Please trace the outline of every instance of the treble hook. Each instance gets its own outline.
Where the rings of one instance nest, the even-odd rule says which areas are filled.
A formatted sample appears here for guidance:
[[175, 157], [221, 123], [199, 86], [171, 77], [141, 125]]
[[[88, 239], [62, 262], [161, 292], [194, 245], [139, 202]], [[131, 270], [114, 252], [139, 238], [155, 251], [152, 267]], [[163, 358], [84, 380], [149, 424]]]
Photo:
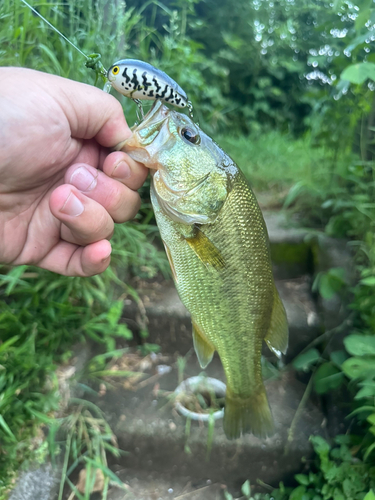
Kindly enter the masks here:
[[188, 101], [187, 104], [188, 109], [189, 113], [189, 117], [193, 120], [194, 119], [193, 114], [193, 106], [191, 101]]
[[133, 100], [137, 105], [137, 111], [136, 109], [137, 118], [140, 122], [143, 121], [145, 115], [144, 114], [144, 113], [141, 100], [137, 99], [133, 99]]

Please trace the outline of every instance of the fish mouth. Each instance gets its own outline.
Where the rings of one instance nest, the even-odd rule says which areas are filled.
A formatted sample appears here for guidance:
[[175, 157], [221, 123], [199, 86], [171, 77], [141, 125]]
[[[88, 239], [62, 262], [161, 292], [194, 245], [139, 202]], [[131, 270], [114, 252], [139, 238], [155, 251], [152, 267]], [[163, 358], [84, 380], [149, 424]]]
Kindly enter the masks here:
[[125, 141], [122, 150], [129, 154], [133, 159], [142, 163], [147, 167], [153, 169], [158, 168], [153, 159], [162, 146], [163, 147], [170, 137], [168, 130], [164, 126], [169, 119], [170, 111], [161, 101], [157, 100], [139, 125], [132, 128], [133, 135]]
[[154, 128], [154, 127], [159, 125], [160, 129], [170, 112], [170, 111], [160, 100], [156, 100], [151, 108], [148, 112], [143, 119], [141, 123], [132, 128], [133, 133], [138, 133], [144, 129], [150, 127]]

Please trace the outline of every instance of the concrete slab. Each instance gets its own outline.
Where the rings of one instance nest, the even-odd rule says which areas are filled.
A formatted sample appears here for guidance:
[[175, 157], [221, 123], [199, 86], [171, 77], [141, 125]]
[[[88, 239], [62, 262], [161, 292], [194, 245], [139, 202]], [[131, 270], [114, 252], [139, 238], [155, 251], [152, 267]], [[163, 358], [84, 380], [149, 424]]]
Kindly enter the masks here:
[[285, 212], [281, 211], [275, 212], [263, 211], [263, 215], [265, 220], [269, 236], [272, 262], [275, 279], [293, 279], [313, 272], [313, 247], [312, 242], [305, 239], [308, 233], [306, 229], [300, 228], [295, 221], [287, 216]]
[[52, 467], [50, 463], [37, 468], [31, 469], [22, 473], [18, 479], [14, 489], [10, 495], [9, 500], [53, 500], [57, 497], [60, 480], [60, 471]]
[[[174, 477], [204, 484], [209, 480], [213, 483], [226, 484], [238, 490], [246, 479], [254, 482], [258, 478], [275, 485], [281, 480], [284, 481], [300, 470], [302, 457], [308, 457], [311, 453], [309, 435], [320, 433], [324, 415], [309, 401], [303, 409], [294, 430], [292, 438], [288, 443], [288, 432], [306, 387], [295, 379], [293, 373], [284, 373], [280, 379], [269, 380], [266, 386], [275, 422], [276, 432], [273, 437], [262, 440], [248, 435], [234, 441], [228, 441], [224, 434], [221, 421], [216, 421], [211, 445], [207, 425], [197, 422], [192, 422], [188, 425], [185, 418], [176, 412], [173, 402], [173, 392], [178, 384], [178, 370], [175, 366], [171, 372], [134, 391], [119, 390], [107, 394], [96, 402], [104, 411], [118, 439], [120, 447], [130, 454], [111, 463], [112, 470], [126, 469], [136, 476], [137, 471], [157, 475], [170, 474]], [[207, 374], [224, 380], [221, 364], [213, 362], [207, 369]], [[191, 367], [184, 375], [190, 375]], [[194, 374], [201, 372], [198, 367]]]
[[172, 472], [163, 474], [152, 472], [147, 472], [137, 471], [135, 476], [133, 469], [122, 469], [117, 472], [118, 477], [129, 486], [129, 492], [122, 491], [117, 488], [112, 488], [108, 493], [108, 500], [220, 500], [224, 499], [223, 493], [225, 486], [221, 484], [217, 483], [212, 484], [210, 480], [203, 482], [194, 482], [188, 477], [176, 477]]

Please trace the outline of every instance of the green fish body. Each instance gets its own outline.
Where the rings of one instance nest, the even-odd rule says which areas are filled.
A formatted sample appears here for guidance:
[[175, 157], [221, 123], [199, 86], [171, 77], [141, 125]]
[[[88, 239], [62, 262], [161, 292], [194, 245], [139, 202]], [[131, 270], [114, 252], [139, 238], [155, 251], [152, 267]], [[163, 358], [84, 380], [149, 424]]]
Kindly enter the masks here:
[[208, 365], [216, 349], [221, 359], [227, 379], [227, 388], [224, 419], [224, 430], [228, 438], [233, 439], [250, 432], [259, 437], [265, 437], [273, 434], [273, 422], [261, 374], [261, 353], [263, 341], [279, 356], [287, 350], [288, 332], [285, 310], [276, 290], [272, 273], [267, 231], [262, 214], [254, 195], [240, 170], [228, 156], [185, 115], [171, 111], [158, 101], [145, 119], [133, 132], [133, 136], [126, 141], [124, 150], [134, 158], [155, 170], [151, 191], [151, 198], [157, 222], [170, 264], [179, 296], [192, 317], [194, 346], [202, 368]]

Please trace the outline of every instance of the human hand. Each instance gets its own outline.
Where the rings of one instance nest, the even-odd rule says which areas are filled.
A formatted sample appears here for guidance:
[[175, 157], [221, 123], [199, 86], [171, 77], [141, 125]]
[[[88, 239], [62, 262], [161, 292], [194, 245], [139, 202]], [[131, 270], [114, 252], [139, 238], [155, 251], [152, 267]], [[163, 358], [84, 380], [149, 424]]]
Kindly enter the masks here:
[[119, 223], [132, 219], [140, 208], [140, 199], [137, 192], [146, 178], [148, 170], [122, 152], [109, 153], [109, 149], [129, 137], [131, 132], [125, 120], [121, 106], [115, 98], [94, 87], [55, 76], [20, 68], [0, 68], [0, 263], [15, 265], [32, 264], [62, 274], [72, 276], [90, 276], [104, 271], [109, 266], [111, 246], [108, 240], [112, 236], [115, 221]]

